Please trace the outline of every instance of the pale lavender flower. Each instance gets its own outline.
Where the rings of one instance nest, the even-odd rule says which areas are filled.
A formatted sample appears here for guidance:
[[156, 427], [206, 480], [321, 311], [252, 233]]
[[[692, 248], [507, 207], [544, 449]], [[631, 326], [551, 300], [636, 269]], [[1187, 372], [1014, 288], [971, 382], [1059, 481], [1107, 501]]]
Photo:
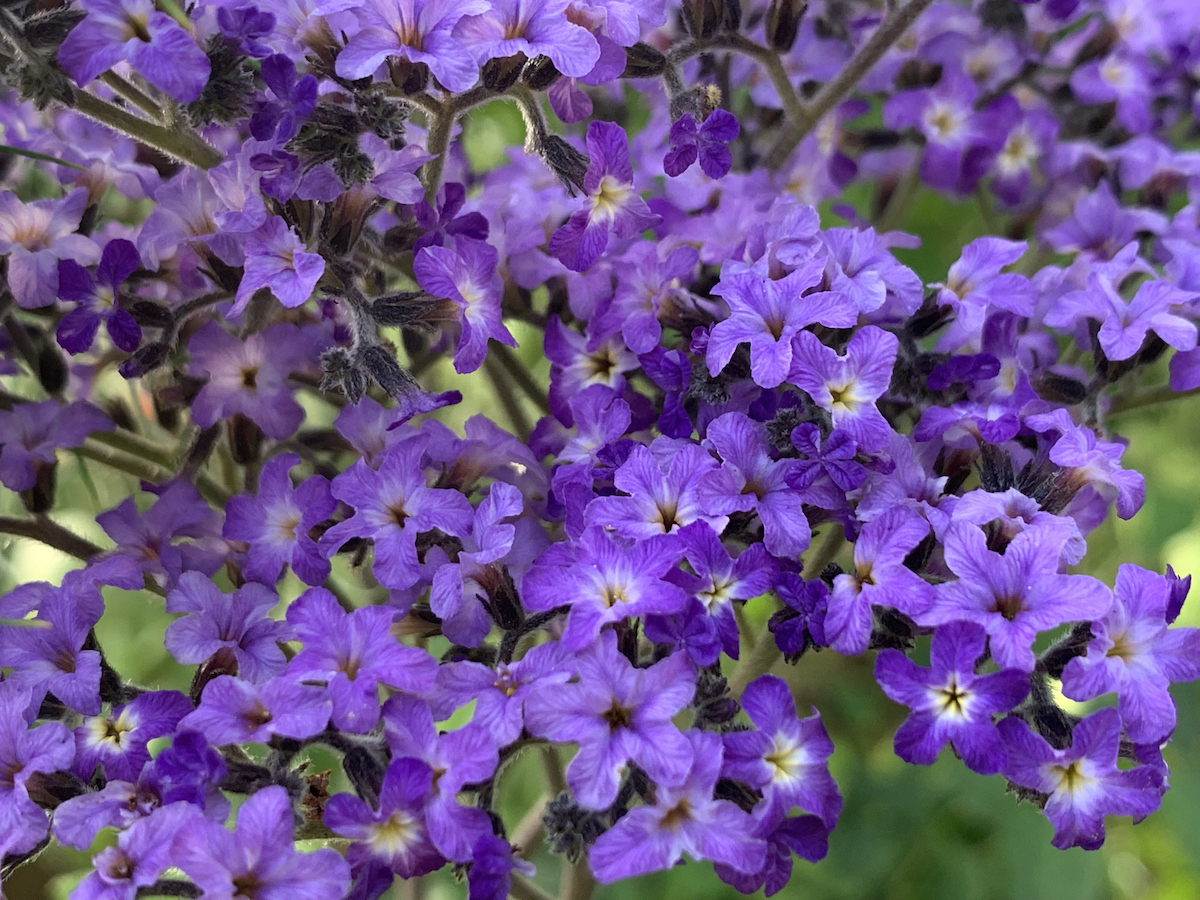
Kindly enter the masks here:
[[236, 315], [243, 311], [259, 288], [268, 288], [283, 306], [291, 308], [303, 305], [312, 294], [325, 269], [325, 261], [319, 254], [307, 252], [306, 246], [282, 218], [273, 215], [257, 230], [247, 235], [245, 250], [245, 269], [229, 314]]
[[600, 57], [600, 49], [595, 37], [585, 28], [574, 23], [567, 15], [569, 0], [492, 0], [489, 10], [460, 19], [452, 32], [454, 42], [467, 47], [480, 65], [494, 58], [506, 58], [521, 53], [531, 59], [541, 55], [548, 56], [562, 74], [571, 77], [580, 77], [588, 74]]
[[36, 308], [53, 304], [58, 294], [58, 266], [60, 260], [70, 259], [81, 265], [88, 265], [99, 261], [100, 249], [92, 239], [76, 232], [89, 202], [87, 189], [79, 188], [61, 200], [40, 200], [24, 203], [10, 191], [0, 192], [0, 255], [6, 255], [8, 264], [7, 281], [15, 300], [22, 308]]

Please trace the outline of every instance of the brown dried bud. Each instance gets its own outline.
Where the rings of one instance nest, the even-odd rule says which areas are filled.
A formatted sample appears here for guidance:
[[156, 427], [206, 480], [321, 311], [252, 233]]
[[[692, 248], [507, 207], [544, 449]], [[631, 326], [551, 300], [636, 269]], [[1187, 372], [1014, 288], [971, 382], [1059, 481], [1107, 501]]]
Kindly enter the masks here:
[[808, 5], [807, 0], [772, 0], [767, 10], [764, 25], [767, 43], [774, 49], [785, 54], [792, 49], [798, 33], [798, 29]]

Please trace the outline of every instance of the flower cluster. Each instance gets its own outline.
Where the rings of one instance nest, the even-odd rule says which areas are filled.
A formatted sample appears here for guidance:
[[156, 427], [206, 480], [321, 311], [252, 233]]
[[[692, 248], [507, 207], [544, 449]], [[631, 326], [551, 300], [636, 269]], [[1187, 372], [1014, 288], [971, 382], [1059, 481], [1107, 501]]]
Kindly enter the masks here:
[[[72, 899], [166, 896], [375, 900], [395, 882], [454, 866], [474, 900], [500, 900], [527, 883], [537, 842], [604, 884], [702, 859], [738, 891], [778, 893], [799, 858], [820, 861], [842, 812], [825, 725], [770, 668], [815, 651], [873, 656], [879, 688], [911, 711], [894, 736], [899, 757], [926, 766], [948, 745], [972, 772], [1001, 778], [1045, 811], [1058, 848], [1101, 846], [1107, 815], [1143, 817], [1158, 809], [1169, 775], [1161, 753], [1176, 726], [1170, 683], [1200, 678], [1200, 629], [1175, 626], [1191, 580], [1122, 565], [1113, 587], [1074, 570], [1107, 515], [1134, 516], [1146, 496], [1108, 417], [1138, 401], [1168, 352], [1171, 393], [1200, 387], [1200, 158], [1169, 143], [1200, 115], [1200, 19], [1189, 2], [1098, 0], [864, 3], [791, 0], [233, 0], [181, 6], [145, 0], [16, 1], [0, 11], [0, 376], [0, 480], [24, 514], [0, 518], [0, 531], [44, 542], [83, 561], [57, 585], [30, 580], [0, 598], [0, 850], [5, 874], [53, 841], [84, 851], [113, 829]], [[135, 684], [111, 666], [97, 633], [108, 587], [143, 592], [172, 616], [162, 651], [191, 674], [187, 693]], [[940, 282], [926, 283], [904, 260], [920, 240], [897, 229], [920, 190], [979, 203], [992, 233], [967, 242]], [[95, 517], [109, 541], [93, 545], [54, 521], [60, 449], [87, 467], [135, 474], [143, 490]], [[536, 747], [550, 772], [540, 829], [504, 821], [495, 800], [507, 763]], [[471, 148], [475, 106], [515, 103], [526, 142], [489, 168]], [[333, 781], [307, 768], [314, 747], [341, 760]], [[455, 433], [438, 411], [464, 403], [476, 413]], [[1076, 717], [1056, 697], [1116, 702]]]

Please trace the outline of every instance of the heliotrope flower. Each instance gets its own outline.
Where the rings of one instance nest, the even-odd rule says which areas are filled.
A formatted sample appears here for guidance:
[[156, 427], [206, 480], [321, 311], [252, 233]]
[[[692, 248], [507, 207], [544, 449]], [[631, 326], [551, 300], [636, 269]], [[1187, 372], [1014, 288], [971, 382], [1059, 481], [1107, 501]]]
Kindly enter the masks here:
[[729, 732], [722, 736], [724, 751], [722, 776], [742, 781], [763, 793], [764, 815], [785, 816], [796, 807], [819, 817], [827, 828], [833, 828], [841, 812], [842, 796], [828, 769], [828, 759], [834, 749], [818, 713], [803, 719], [797, 717], [795, 700], [786, 682], [774, 676], [764, 675], [747, 685], [740, 703], [758, 730]]
[[711, 292], [725, 299], [730, 309], [730, 315], [713, 326], [709, 335], [705, 357], [709, 373], [715, 376], [727, 366], [739, 344], [749, 343], [751, 372], [754, 382], [765, 388], [777, 387], [786, 379], [793, 364], [796, 337], [804, 328], [815, 323], [836, 328], [849, 327], [855, 324], [858, 314], [857, 307], [846, 295], [836, 292], [813, 290], [824, 280], [824, 260], [810, 260], [782, 278], [774, 280], [754, 271], [739, 271], [725, 275]]
[[1126, 563], [1117, 570], [1113, 604], [1106, 616], [1090, 624], [1093, 639], [1089, 642], [1086, 655], [1071, 659], [1062, 673], [1063, 696], [1083, 702], [1114, 690], [1117, 694], [1118, 708], [1128, 737], [1136, 743], [1158, 743], [1172, 735], [1176, 720], [1175, 706], [1167, 689], [1171, 682], [1200, 679], [1200, 628], [1168, 628], [1168, 605], [1171, 600], [1171, 582], [1159, 574]]
[[988, 776], [1002, 771], [1007, 758], [1002, 740], [992, 720], [993, 715], [1011, 710], [1030, 692], [1029, 674], [1016, 668], [981, 675], [975, 674], [976, 662], [984, 656], [987, 636], [981, 627], [968, 621], [942, 625], [934, 631], [929, 669], [918, 666], [898, 650], [886, 648], [876, 657], [875, 676], [886, 695], [913, 710], [896, 732], [894, 744], [897, 755], [909, 763], [930, 765], [948, 742], [970, 769]]
[[826, 346], [812, 332], [802, 331], [795, 335], [792, 345], [791, 367], [787, 375], [788, 381], [806, 391], [817, 405], [831, 414], [834, 427], [843, 431], [864, 451], [873, 452], [886, 447], [892, 428], [877, 408], [876, 402], [889, 388], [898, 348], [898, 339], [892, 334], [874, 326], [864, 326], [850, 339], [843, 356]]
[[324, 822], [333, 832], [354, 840], [347, 849], [346, 859], [355, 870], [371, 862], [381, 863], [402, 878], [415, 878], [441, 868], [447, 861], [430, 842], [424, 812], [426, 801], [433, 788], [434, 772], [425, 762], [411, 758], [393, 760], [384, 774], [376, 808], [353, 794], [339, 793], [329, 798], [325, 805]]
[[46, 814], [28, 795], [27, 782], [37, 773], [51, 773], [70, 768], [74, 752], [74, 743], [70, 733], [62, 723], [51, 722], [32, 728], [28, 728], [27, 711], [35, 697], [9, 680], [0, 684], [0, 837], [0, 845], [6, 853], [22, 853], [33, 849], [47, 833], [48, 825]]
[[204, 687], [199, 706], [180, 722], [179, 728], [201, 731], [213, 745], [239, 744], [251, 741], [267, 743], [275, 736], [300, 740], [319, 734], [327, 727], [331, 712], [331, 705], [326, 692], [317, 687], [296, 683], [285, 677], [273, 678], [259, 685], [229, 675], [220, 675]]
[[81, 778], [90, 779], [97, 765], [103, 766], [106, 779], [110, 781], [135, 782], [150, 757], [148, 742], [173, 733], [178, 722], [193, 709], [191, 702], [178, 691], [150, 691], [113, 710], [109, 714], [89, 717], [75, 730], [76, 752], [74, 770]]
[[764, 865], [766, 842], [754, 835], [754, 824], [750, 816], [731, 801], [712, 797], [721, 770], [722, 752], [720, 736], [706, 732], [690, 731], [685, 735], [692, 762], [682, 783], [670, 786], [660, 784], [655, 791], [655, 804], [633, 808], [598, 838], [588, 854], [589, 864], [598, 881], [606, 883], [669, 868], [681, 860], [685, 853], [697, 860], [708, 859], [744, 872], [756, 872]]
[[77, 447], [83, 444], [89, 434], [99, 431], [112, 431], [113, 423], [100, 409], [84, 401], [64, 404], [54, 398], [37, 403], [15, 404], [11, 410], [0, 409], [0, 483], [12, 491], [27, 491], [37, 484], [38, 469], [55, 463], [57, 449]]
[[192, 403], [192, 420], [202, 427], [209, 427], [221, 419], [240, 413], [255, 422], [267, 436], [280, 440], [292, 435], [304, 419], [304, 410], [293, 398], [287, 379], [291, 372], [307, 368], [313, 359], [312, 346], [307, 336], [295, 325], [280, 323], [240, 339], [224, 329], [216, 321], [210, 321], [193, 336], [189, 343], [193, 370], [210, 378]]
[[372, 76], [385, 60], [393, 58], [426, 65], [444, 88], [456, 93], [469, 89], [477, 80], [479, 67], [468, 47], [451, 35], [461, 17], [488, 12], [488, 4], [482, 0], [372, 0], [364, 5], [349, 0], [328, 0], [317, 7], [322, 14], [342, 10], [352, 10], [361, 26], [338, 55], [336, 71], [342, 78], [357, 79]]
[[1194, 349], [1197, 341], [1197, 326], [1184, 317], [1186, 304], [1195, 297], [1164, 280], [1143, 281], [1132, 299], [1127, 301], [1118, 294], [1112, 280], [1100, 274], [1092, 273], [1085, 290], [1069, 292], [1057, 298], [1044, 317], [1045, 324], [1058, 328], [1068, 329], [1085, 320], [1095, 320], [1101, 322], [1097, 338], [1109, 360], [1127, 360], [1140, 350], [1148, 332], [1152, 332], [1175, 349], [1185, 351]]
[[268, 618], [266, 613], [278, 603], [275, 591], [251, 581], [231, 594], [226, 594], [207, 577], [198, 572], [188, 571], [181, 575], [175, 588], [167, 594], [166, 612], [188, 614], [168, 625], [164, 639], [165, 647], [177, 661], [186, 665], [201, 663], [220, 652], [226, 666], [235, 665], [240, 678], [252, 683], [260, 683], [283, 671], [286, 660], [277, 643], [292, 639], [294, 633], [288, 624]]
[[305, 646], [288, 664], [286, 677], [307, 683], [325, 682], [333, 708], [332, 721], [335, 728], [354, 733], [365, 733], [375, 726], [379, 718], [378, 685], [424, 695], [432, 686], [438, 669], [436, 660], [424, 649], [402, 646], [390, 630], [396, 611], [386, 606], [366, 607], [347, 613], [330, 592], [322, 588], [310, 588], [288, 607], [287, 620]]
[[24, 308], [36, 308], [52, 304], [58, 293], [58, 266], [60, 260], [70, 259], [81, 265], [93, 264], [100, 258], [100, 249], [92, 239], [76, 232], [89, 202], [87, 189], [77, 189], [61, 200], [40, 200], [24, 203], [10, 191], [0, 192], [0, 254], [8, 257], [7, 283], [18, 305]]
[[190, 804], [180, 802], [161, 807], [137, 821], [118, 835], [116, 845], [106, 847], [92, 858], [93, 869], [71, 893], [72, 900], [134, 900], [141, 889], [155, 884], [163, 873], [173, 865], [173, 847], [180, 830], [190, 825], [197, 811]]
[[294, 822], [291, 802], [284, 787], [270, 785], [254, 793], [239, 809], [235, 830], [231, 831], [216, 823], [194, 816], [180, 840], [175, 841], [174, 861], [205, 894], [215, 897], [233, 897], [251, 890], [260, 898], [291, 897], [301, 900], [330, 900], [344, 896], [350, 885], [349, 866], [337, 851], [325, 847], [308, 854], [297, 852], [294, 840]]
[[453, 41], [468, 48], [480, 65], [494, 58], [507, 58], [522, 52], [530, 60], [542, 54], [550, 58], [559, 72], [569, 77], [580, 77], [589, 73], [599, 57], [600, 49], [595, 37], [585, 28], [574, 23], [568, 15], [569, 0], [492, 0], [490, 8], [478, 14], [464, 16], [453, 29]]
[[684, 286], [690, 280], [698, 261], [698, 252], [691, 246], [677, 247], [661, 259], [657, 245], [648, 241], [638, 241], [623, 255], [616, 269], [617, 284], [608, 303], [601, 302], [591, 321], [589, 346], [596, 346], [618, 332], [628, 349], [640, 355], [652, 352], [660, 343], [663, 327], [659, 320], [660, 312], [671, 313], [694, 305], [694, 300]]
[[1055, 628], [1068, 621], [1097, 619], [1107, 613], [1113, 596], [1105, 585], [1090, 576], [1059, 574], [1059, 560], [1066, 538], [1058, 531], [1028, 529], [1016, 535], [1001, 555], [988, 549], [986, 533], [975, 525], [952, 524], [943, 540], [946, 565], [959, 578], [936, 586], [933, 606], [916, 614], [917, 621], [924, 626], [967, 620], [981, 625], [988, 631], [990, 654], [1001, 667], [1032, 671], [1035, 661], [1032, 645], [1037, 633]]
[[516, 346], [517, 342], [503, 322], [501, 312], [502, 280], [497, 270], [498, 252], [491, 244], [459, 237], [452, 248], [441, 246], [427, 246], [415, 256], [413, 263], [414, 275], [422, 289], [433, 296], [450, 300], [459, 307], [461, 318], [461, 333], [454, 359], [455, 370], [461, 374], [476, 371], [486, 358], [488, 338], [509, 346]]
[[301, 461], [297, 454], [282, 454], [271, 459], [264, 465], [260, 474], [257, 495], [236, 495], [227, 504], [223, 534], [226, 539], [247, 542], [249, 546], [242, 572], [250, 580], [273, 586], [278, 580], [285, 565], [289, 565], [300, 579], [310, 585], [322, 585], [332, 569], [308, 531], [331, 516], [336, 509], [327, 478], [315, 474], [294, 488], [288, 472]]
[[740, 129], [736, 118], [726, 110], [717, 109], [712, 111], [702, 124], [698, 124], [690, 113], [685, 113], [672, 124], [669, 134], [671, 149], [664, 158], [663, 167], [667, 175], [673, 177], [680, 175], [698, 160], [701, 168], [708, 177], [716, 179], [724, 177], [732, 167], [732, 155], [728, 146], [738, 136]]
[[137, 249], [130, 241], [115, 238], [106, 245], [94, 275], [71, 258], [60, 260], [58, 266], [58, 295], [61, 299], [79, 304], [60, 320], [56, 333], [58, 343], [68, 352], [74, 354], [84, 352], [91, 347], [100, 324], [104, 322], [115, 346], [127, 352], [136, 350], [141, 340], [141, 329], [130, 313], [116, 304], [122, 284], [142, 264]]
[[1129, 815], [1140, 818], [1157, 810], [1161, 802], [1164, 769], [1150, 765], [1141, 765], [1131, 769], [1118, 769], [1117, 762], [1120, 747], [1121, 721], [1118, 712], [1111, 708], [1104, 708], [1086, 717], [1074, 727], [1071, 746], [1061, 750], [1054, 749], [1021, 719], [1013, 717], [1002, 720], [999, 725], [1008, 754], [1004, 775], [1017, 785], [1048, 795], [1043, 811], [1056, 830], [1052, 844], [1062, 850], [1076, 846], [1089, 850], [1099, 849], [1105, 838], [1104, 819], [1106, 815]]
[[63, 41], [56, 55], [59, 62], [78, 84], [84, 85], [125, 60], [149, 82], [180, 102], [187, 103], [199, 98], [211, 74], [211, 63], [194, 38], [171, 16], [156, 9], [152, 0], [86, 0], [81, 4], [88, 14], [85, 20], [74, 28]]
[[929, 523], [905, 506], [897, 506], [864, 525], [854, 546], [854, 570], [835, 576], [823, 625], [825, 637], [830, 647], [844, 654], [860, 654], [867, 649], [873, 627], [872, 606], [891, 607], [910, 617], [916, 618], [926, 613], [933, 601], [933, 588], [903, 564], [906, 557], [929, 533]]
[[421, 463], [428, 441], [426, 436], [412, 438], [384, 452], [378, 469], [373, 469], [360, 459], [332, 481], [333, 496], [355, 508], [355, 515], [329, 529], [319, 542], [330, 557], [351, 537], [372, 538], [375, 548], [373, 571], [383, 586], [399, 590], [411, 587], [420, 577], [416, 546], [416, 535], [436, 528], [460, 538], [469, 532], [473, 519], [472, 508], [461, 492], [428, 487]]
[[281, 217], [271, 215], [261, 227], [247, 235], [245, 247], [245, 269], [229, 315], [237, 315], [247, 306], [255, 293], [262, 288], [268, 288], [283, 306], [291, 308], [303, 305], [312, 294], [325, 269], [325, 261], [319, 254], [308, 252], [304, 243]]
[[[317, 78], [311, 74], [298, 77], [294, 61], [282, 54], [274, 54], [264, 59], [261, 65], [261, 73], [265, 82], [275, 99], [264, 102], [251, 118], [248, 127], [253, 137], [260, 141], [275, 140], [282, 144], [294, 136], [300, 125], [315, 107], [318, 93]], [[228, 8], [223, 7], [218, 10], [218, 16]]]
[[640, 766], [660, 788], [681, 786], [686, 781], [692, 762], [692, 745], [671, 721], [691, 700], [695, 690], [693, 666], [684, 654], [675, 654], [645, 669], [636, 669], [618, 650], [615, 632], [606, 631], [573, 663], [580, 680], [534, 694], [526, 701], [525, 722], [530, 733], [553, 741], [577, 743], [580, 749], [567, 768], [567, 782], [579, 803], [598, 810], [611, 805], [617, 796], [622, 769], [631, 762]]
[[624, 130], [616, 123], [593, 121], [589, 124], [586, 140], [590, 163], [582, 184], [587, 195], [585, 207], [573, 214], [568, 221], [551, 236], [547, 250], [572, 271], [581, 272], [591, 268], [602, 255], [611, 233], [620, 238], [632, 238], [659, 223], [662, 219], [653, 213], [633, 187], [633, 172], [629, 157], [628, 139]]

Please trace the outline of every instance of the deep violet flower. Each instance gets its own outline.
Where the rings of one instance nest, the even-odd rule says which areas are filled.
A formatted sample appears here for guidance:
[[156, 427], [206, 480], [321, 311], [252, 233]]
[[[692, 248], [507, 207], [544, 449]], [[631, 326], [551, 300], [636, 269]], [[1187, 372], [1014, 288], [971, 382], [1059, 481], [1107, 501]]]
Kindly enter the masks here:
[[691, 113], [686, 113], [672, 124], [669, 135], [672, 149], [666, 155], [663, 165], [667, 175], [673, 177], [680, 175], [699, 159], [701, 169], [711, 178], [720, 179], [728, 173], [732, 165], [732, 155], [727, 145], [737, 138], [740, 129], [736, 118], [726, 110], [716, 108], [699, 126]]
[[589, 862], [596, 879], [604, 883], [669, 868], [687, 854], [695, 859], [709, 859], [739, 871], [754, 872], [762, 868], [766, 850], [765, 842], [754, 835], [754, 824], [749, 815], [731, 801], [712, 797], [721, 770], [722, 752], [719, 736], [707, 732], [689, 731], [686, 735], [692, 763], [682, 783], [672, 786], [658, 785], [654, 804], [635, 808], [599, 837], [589, 852]]
[[61, 259], [58, 266], [59, 298], [79, 304], [60, 320], [56, 334], [59, 345], [72, 354], [84, 352], [91, 347], [100, 324], [104, 322], [115, 346], [127, 352], [136, 351], [141, 339], [141, 329], [130, 313], [117, 305], [121, 284], [142, 264], [137, 249], [130, 241], [115, 239], [106, 245], [94, 275], [72, 259]]
[[223, 534], [226, 539], [246, 542], [249, 546], [242, 571], [248, 579], [270, 586], [277, 582], [285, 565], [289, 565], [300, 579], [310, 585], [322, 585], [330, 572], [330, 564], [308, 531], [331, 516], [336, 507], [327, 479], [319, 475], [313, 475], [294, 488], [288, 472], [301, 462], [297, 454], [282, 454], [271, 459], [262, 467], [257, 495], [237, 495], [227, 505]]
[[12, 491], [25, 491], [36, 486], [38, 469], [55, 464], [57, 449], [77, 447], [93, 432], [113, 430], [113, 424], [100, 409], [84, 401], [64, 404], [53, 398], [39, 403], [16, 404], [11, 410], [0, 409], [0, 483]]
[[1171, 583], [1161, 575], [1127, 563], [1118, 569], [1112, 607], [1104, 617], [1090, 624], [1092, 636], [1086, 655], [1071, 659], [1062, 673], [1063, 694], [1073, 700], [1088, 700], [1114, 690], [1117, 694], [1119, 712], [1129, 738], [1136, 743], [1158, 743], [1170, 736], [1176, 724], [1175, 707], [1167, 687], [1172, 682], [1200, 679], [1200, 629], [1187, 627], [1168, 628], [1168, 607], [1171, 597]]
[[200, 731], [215, 745], [238, 744], [252, 741], [266, 744], [275, 736], [300, 740], [319, 734], [327, 727], [331, 713], [331, 705], [325, 691], [313, 686], [295, 683], [286, 677], [273, 678], [259, 685], [228, 675], [220, 675], [205, 686], [199, 706], [181, 721], [179, 728]]
[[942, 625], [934, 631], [929, 669], [921, 668], [896, 649], [883, 649], [876, 658], [875, 677], [889, 698], [909, 706], [913, 712], [897, 730], [894, 743], [897, 755], [909, 763], [930, 765], [948, 742], [971, 770], [987, 776], [1001, 771], [1007, 759], [1002, 739], [992, 720], [993, 715], [1011, 710], [1030, 692], [1029, 673], [1014, 668], [983, 675], [975, 674], [975, 665], [985, 652], [987, 636], [982, 627], [968, 621]]
[[607, 630], [574, 662], [579, 681], [535, 693], [526, 701], [525, 720], [530, 733], [557, 742], [578, 743], [579, 751], [567, 768], [567, 781], [580, 804], [596, 809], [606, 808], [616, 799], [622, 770], [630, 761], [640, 766], [660, 788], [684, 785], [692, 763], [692, 746], [670, 719], [689, 703], [695, 691], [694, 668], [684, 654], [675, 654], [646, 669], [637, 669], [619, 652], [615, 633]]
[[118, 835], [116, 846], [105, 847], [92, 860], [94, 868], [71, 893], [72, 900], [135, 900], [140, 889], [155, 884], [164, 871], [173, 866], [173, 845], [181, 829], [190, 825], [196, 810], [189, 803], [178, 802], [156, 809], [148, 815], [139, 819]]
[[594, 121], [589, 124], [586, 141], [590, 163], [583, 182], [587, 198], [585, 207], [572, 215], [569, 220], [552, 235], [547, 249], [569, 269], [579, 272], [589, 269], [597, 261], [607, 245], [611, 233], [620, 238], [632, 238], [659, 223], [662, 219], [651, 212], [645, 201], [634, 190], [627, 135], [616, 123]]
[[73, 770], [82, 778], [89, 779], [97, 766], [103, 766], [106, 778], [110, 781], [135, 782], [150, 757], [148, 744], [151, 740], [172, 734], [179, 721], [193, 709], [191, 702], [178, 691], [152, 691], [140, 695], [124, 706], [115, 708], [109, 714], [89, 717], [75, 730], [76, 753]]
[[231, 832], [221, 825], [195, 815], [175, 845], [175, 862], [205, 894], [214, 897], [234, 897], [252, 885], [255, 895], [263, 900], [286, 897], [296, 900], [336, 900], [345, 896], [350, 884], [349, 866], [337, 851], [325, 848], [309, 853], [297, 853], [293, 839], [294, 823], [291, 802], [285, 788], [271, 784], [253, 794], [239, 810], [235, 829]]
[[27, 782], [38, 772], [51, 773], [69, 768], [74, 754], [74, 743], [68, 730], [60, 722], [51, 722], [32, 728], [28, 727], [26, 712], [33, 698], [30, 693], [9, 681], [0, 684], [0, 836], [0, 846], [8, 853], [28, 852], [46, 835], [48, 827], [46, 813], [29, 797]]
[[186, 103], [198, 99], [211, 74], [211, 62], [195, 40], [174, 18], [156, 8], [151, 0], [86, 0], [81, 4], [88, 13], [87, 18], [69, 33], [58, 50], [58, 61], [79, 85], [85, 85], [120, 62], [127, 61], [152, 84], [180, 102]]
[[1090, 850], [1099, 848], [1105, 837], [1104, 817], [1111, 814], [1143, 817], [1157, 810], [1160, 804], [1165, 770], [1154, 765], [1141, 765], [1125, 771], [1117, 767], [1121, 726], [1120, 716], [1115, 709], [1105, 708], [1089, 715], [1074, 727], [1071, 746], [1061, 750], [1054, 749], [1022, 720], [1014, 717], [1004, 719], [999, 726], [1008, 754], [1004, 775], [1020, 786], [1048, 795], [1043, 812], [1056, 830], [1052, 844], [1061, 849], [1077, 846]]

